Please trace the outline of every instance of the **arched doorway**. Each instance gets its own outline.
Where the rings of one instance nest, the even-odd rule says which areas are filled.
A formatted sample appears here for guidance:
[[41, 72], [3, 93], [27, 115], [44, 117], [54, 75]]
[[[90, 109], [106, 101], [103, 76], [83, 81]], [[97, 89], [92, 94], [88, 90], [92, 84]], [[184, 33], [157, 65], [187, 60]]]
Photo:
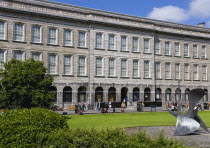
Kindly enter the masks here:
[[80, 87], [78, 90], [78, 102], [86, 102], [86, 88], [84, 87]]
[[110, 87], [108, 91], [108, 100], [112, 102], [116, 101], [116, 89], [114, 87]]
[[160, 88], [156, 88], [156, 100], [157, 102], [161, 102], [161, 89]]
[[144, 101], [150, 101], [150, 95], [151, 91], [150, 88], [145, 88], [144, 91]]
[[95, 102], [103, 102], [103, 88], [101, 87], [97, 87], [95, 90]]
[[185, 101], [189, 101], [189, 97], [190, 89], [186, 88], [188, 89], [185, 89]]
[[128, 89], [125, 87], [124, 86], [121, 90], [121, 101], [122, 103], [125, 98], [126, 102], [128, 100], [128, 96], [127, 95]]
[[169, 88], [167, 88], [165, 92], [165, 101], [171, 101], [171, 89]]
[[52, 91], [54, 95], [54, 102], [57, 102], [57, 88], [55, 86], [51, 86], [50, 89], [51, 93]]
[[63, 102], [72, 102], [72, 88], [68, 86], [64, 88], [63, 91]]
[[139, 99], [139, 92], [140, 92], [139, 88], [135, 87], [133, 90], [133, 101], [138, 101]]
[[181, 89], [179, 88], [178, 87], [175, 91], [175, 101], [178, 102], [176, 101], [181, 100]]
[[203, 98], [205, 99], [203, 100], [207, 102], [208, 100], [208, 91], [209, 90], [205, 89], [204, 90], [205, 93]]

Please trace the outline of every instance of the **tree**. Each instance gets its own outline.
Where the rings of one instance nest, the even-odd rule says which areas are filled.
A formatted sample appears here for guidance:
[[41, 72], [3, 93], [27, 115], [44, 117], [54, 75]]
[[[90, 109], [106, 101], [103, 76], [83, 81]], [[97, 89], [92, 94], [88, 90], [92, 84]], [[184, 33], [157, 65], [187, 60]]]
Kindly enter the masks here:
[[50, 85], [51, 87], [53, 81], [53, 77], [48, 75], [46, 75], [47, 68], [45, 67], [44, 66], [43, 62], [37, 61], [32, 60], [34, 59], [29, 59], [25, 61], [21, 61], [13, 59], [7, 63], [4, 64], [5, 69], [0, 72], [0, 75], [2, 79], [1, 82], [2, 86], [0, 96], [0, 108], [13, 109], [25, 108], [40, 107], [49, 108], [52, 104], [53, 101], [54, 103], [54, 96], [53, 92], [50, 91]]

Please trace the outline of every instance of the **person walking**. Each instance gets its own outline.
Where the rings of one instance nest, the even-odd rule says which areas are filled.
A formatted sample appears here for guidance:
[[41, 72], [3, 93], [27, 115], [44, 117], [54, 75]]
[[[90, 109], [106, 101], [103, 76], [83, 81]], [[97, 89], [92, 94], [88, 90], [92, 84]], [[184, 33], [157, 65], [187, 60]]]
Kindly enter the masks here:
[[125, 102], [122, 102], [121, 107], [121, 112], [124, 113], [125, 113], [125, 106], [126, 108]]

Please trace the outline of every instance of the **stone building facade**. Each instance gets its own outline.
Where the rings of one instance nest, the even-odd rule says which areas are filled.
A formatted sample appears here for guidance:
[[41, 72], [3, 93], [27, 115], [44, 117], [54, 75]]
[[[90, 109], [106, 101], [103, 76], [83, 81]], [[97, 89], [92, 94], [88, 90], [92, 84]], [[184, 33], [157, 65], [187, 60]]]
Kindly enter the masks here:
[[12, 58], [23, 60], [30, 58], [37, 60], [43, 61], [48, 70], [48, 74], [54, 75], [54, 82], [51, 90], [56, 93], [55, 100], [55, 104], [65, 108], [70, 105], [74, 105], [83, 102], [87, 102], [87, 104], [95, 105], [99, 102], [105, 102], [109, 100], [121, 102], [124, 98], [131, 102], [139, 101], [162, 101], [163, 103], [175, 101], [179, 98], [188, 101], [188, 95], [190, 90], [196, 88], [204, 88], [206, 93], [202, 101], [207, 102], [210, 100], [208, 96], [210, 75], [208, 73], [210, 70], [210, 63], [208, 59], [210, 56], [210, 29], [202, 26], [193, 26], [167, 22], [103, 11], [58, 3], [45, 0], [0, 0], [0, 68], [3, 69], [3, 63], [8, 61]]

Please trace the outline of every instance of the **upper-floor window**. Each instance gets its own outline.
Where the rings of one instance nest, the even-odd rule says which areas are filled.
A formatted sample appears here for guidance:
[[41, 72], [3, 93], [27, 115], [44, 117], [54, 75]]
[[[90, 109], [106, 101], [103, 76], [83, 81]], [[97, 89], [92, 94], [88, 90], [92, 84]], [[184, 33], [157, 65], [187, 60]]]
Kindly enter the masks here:
[[83, 76], [87, 75], [86, 74], [86, 57], [81, 56], [79, 57], [78, 66], [78, 75]]
[[199, 65], [195, 64], [193, 66], [193, 80], [198, 80], [198, 66]]
[[180, 64], [175, 64], [175, 79], [180, 79]]
[[189, 80], [190, 79], [189, 68], [189, 64], [185, 64], [184, 67], [184, 78], [185, 80]]
[[115, 59], [111, 59], [113, 58], [109, 59], [109, 76], [113, 77], [114, 75], [115, 77]]
[[171, 64], [169, 63], [165, 63], [165, 79], [171, 79]]
[[111, 34], [109, 34], [108, 47], [108, 49], [113, 50], [115, 50], [115, 35]]
[[24, 41], [24, 25], [19, 23], [15, 23], [14, 28], [14, 41]]
[[121, 51], [127, 51], [127, 37], [125, 36], [121, 36]]
[[72, 59], [71, 61], [72, 56], [70, 55], [64, 55], [64, 75], [71, 75], [72, 73], [72, 61], [71, 63]]
[[48, 73], [51, 74], [57, 74], [57, 55], [53, 54], [49, 54], [48, 57]]
[[193, 58], [198, 58], [198, 46], [197, 45], [193, 45]]
[[55, 28], [49, 28], [48, 37], [48, 43], [54, 45], [58, 44], [57, 43], [57, 29]]
[[35, 43], [41, 43], [41, 27], [37, 25], [33, 25], [35, 26], [32, 26], [32, 42]]
[[36, 61], [41, 61], [41, 54], [39, 53], [32, 53], [32, 58]]
[[65, 29], [64, 32], [64, 46], [72, 46], [72, 30]]
[[144, 78], [150, 78], [150, 61], [144, 61]]
[[165, 55], [170, 55], [171, 54], [170, 51], [170, 42], [166, 41], [168, 42], [165, 42]]
[[138, 52], [139, 51], [138, 46], [139, 48], [138, 38], [137, 37], [133, 37], [132, 40], [132, 51], [134, 52]]
[[14, 59], [18, 60], [23, 61], [25, 60], [24, 53], [23, 51], [14, 51]]
[[126, 59], [122, 59], [121, 62], [121, 77], [126, 77], [127, 75], [127, 60]]
[[184, 44], [184, 57], [189, 57], [189, 45], [188, 44]]
[[150, 45], [150, 40], [148, 39], [144, 39], [144, 53], [150, 53], [150, 47], [149, 49]]
[[81, 47], [86, 47], [86, 32], [83, 31], [79, 31], [79, 37], [78, 46]]
[[206, 46], [202, 46], [202, 58], [206, 58], [207, 57], [206, 54]]
[[103, 63], [102, 65], [103, 61], [102, 63], [103, 59], [101, 57], [97, 57], [96, 60], [96, 71], [95, 72], [96, 76], [102, 76], [103, 74]]
[[4, 50], [0, 50], [0, 70], [3, 70], [4, 69], [5, 57], [5, 51]]
[[180, 56], [180, 44], [179, 43], [175, 43], [175, 56]]
[[202, 80], [207, 80], [207, 67], [208, 66], [204, 65], [202, 67]]
[[160, 41], [155, 41], [155, 54], [160, 54]]
[[161, 78], [161, 67], [159, 66], [161, 66], [160, 62], [156, 62], [155, 65], [156, 78], [159, 79]]
[[0, 40], [5, 40], [5, 22], [0, 21]]
[[96, 43], [95, 47], [98, 48], [102, 48], [102, 33], [96, 33]]
[[139, 61], [137, 60], [133, 60], [133, 77], [139, 77]]

